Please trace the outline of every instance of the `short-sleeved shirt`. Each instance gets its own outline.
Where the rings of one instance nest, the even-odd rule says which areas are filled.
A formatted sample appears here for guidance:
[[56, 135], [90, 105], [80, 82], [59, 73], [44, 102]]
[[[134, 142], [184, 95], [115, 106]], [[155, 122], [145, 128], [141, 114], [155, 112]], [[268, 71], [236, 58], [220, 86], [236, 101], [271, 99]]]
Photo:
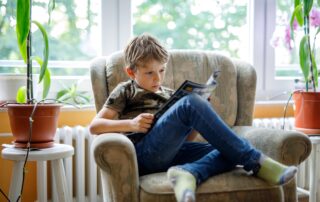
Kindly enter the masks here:
[[163, 104], [170, 98], [174, 91], [171, 89], [161, 86], [159, 91], [153, 92], [146, 90], [142, 88], [133, 80], [128, 80], [128, 81], [120, 83], [111, 93], [104, 105], [106, 107], [117, 111], [119, 115], [118, 119], [131, 119], [137, 116], [142, 113], [150, 113], [154, 114], [161, 106]]

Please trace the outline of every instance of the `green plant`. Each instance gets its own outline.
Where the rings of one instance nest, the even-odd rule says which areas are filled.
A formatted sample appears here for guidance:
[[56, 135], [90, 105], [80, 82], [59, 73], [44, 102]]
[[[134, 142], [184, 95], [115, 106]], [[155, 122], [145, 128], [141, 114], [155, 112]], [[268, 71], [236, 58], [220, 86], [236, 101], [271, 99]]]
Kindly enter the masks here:
[[[48, 64], [49, 52], [49, 47], [48, 36], [46, 31], [44, 27], [37, 21], [31, 20], [31, 16], [32, 0], [17, 0], [16, 18], [17, 22], [16, 25], [16, 30], [17, 40], [20, 52], [22, 57], [24, 61], [27, 65], [27, 86], [20, 87], [17, 93], [17, 103], [30, 103], [34, 102], [33, 89], [33, 77], [32, 60], [35, 60], [40, 66], [40, 72], [39, 79], [38, 83], [43, 82], [43, 92], [42, 97], [45, 98], [48, 94], [51, 82], [49, 69], [47, 68]], [[32, 23], [36, 25], [42, 34], [44, 46], [43, 53], [43, 57], [37, 56], [32, 56], [32, 43], [31, 39], [32, 39], [31, 25]], [[54, 8], [55, 4], [55, 0], [50, 0], [49, 5], [49, 20], [51, 12]]]
[[[293, 34], [295, 29], [295, 22], [297, 22], [299, 26], [303, 27], [304, 34], [300, 42], [299, 51], [300, 68], [301, 68], [303, 74], [307, 92], [311, 87], [315, 92], [318, 85], [318, 74], [316, 52], [316, 38], [320, 31], [320, 11], [316, 9], [316, 5], [320, 6], [320, 0], [317, 0], [317, 4], [312, 0], [294, 0], [294, 8], [290, 22], [291, 32], [291, 38], [293, 38]], [[316, 29], [313, 36], [313, 44], [311, 38], [311, 28], [310, 24]], [[309, 83], [311, 83], [312, 87], [309, 86]], [[313, 17], [310, 16], [313, 15]]]
[[89, 95], [88, 96], [86, 91], [79, 91], [78, 89], [78, 85], [76, 82], [69, 87], [65, 87], [57, 93], [56, 99], [62, 102], [69, 102], [72, 104], [77, 104], [75, 105], [82, 104], [89, 104], [91, 99]]

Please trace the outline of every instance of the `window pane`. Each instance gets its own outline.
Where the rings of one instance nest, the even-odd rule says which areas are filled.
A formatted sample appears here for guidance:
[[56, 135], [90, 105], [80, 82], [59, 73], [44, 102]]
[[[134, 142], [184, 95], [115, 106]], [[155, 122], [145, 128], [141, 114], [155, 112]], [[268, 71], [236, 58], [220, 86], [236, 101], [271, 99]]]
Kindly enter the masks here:
[[248, 0], [205, 1], [201, 0], [190, 0], [186, 1], [178, 0], [163, 0], [159, 1], [143, 0], [132, 1], [133, 15], [133, 31], [135, 36], [145, 32], [152, 34], [164, 43], [168, 48], [181, 49], [190, 49], [217, 50], [222, 52], [227, 55], [244, 59], [248, 59], [248, 31], [247, 14]]
[[[271, 40], [271, 44], [275, 49], [276, 77], [287, 77], [302, 78], [302, 73], [299, 64], [299, 44], [304, 32], [302, 27], [300, 27], [295, 21], [294, 26], [294, 33], [293, 31], [294, 40], [291, 39], [290, 35], [292, 34], [290, 28], [290, 23], [291, 13], [293, 9], [293, 4], [292, 0], [283, 0], [281, 1], [277, 0], [276, 23], [275, 31]], [[310, 29], [311, 42], [312, 44], [316, 30], [311, 24]], [[318, 53], [320, 46], [316, 42], [317, 51]]]
[[[32, 9], [32, 19], [38, 21], [44, 25], [49, 35], [49, 41], [50, 49], [49, 60], [60, 61], [80, 60], [81, 61], [90, 59], [98, 54], [100, 50], [98, 44], [100, 44], [99, 18], [98, 13], [101, 5], [100, 0], [56, 0], [55, 8], [51, 15], [51, 21], [48, 25], [49, 18], [48, 11], [48, 0], [33, 0]], [[21, 59], [16, 40], [15, 26], [16, 22], [15, 15], [16, 1], [8, 0], [4, 0], [0, 6], [0, 10], [1, 14], [0, 19], [0, 60], [16, 60]], [[42, 57], [42, 52], [43, 46], [41, 33], [36, 26], [32, 26], [32, 55], [37, 55]], [[72, 75], [76, 74], [80, 75], [84, 75], [83, 67], [79, 70], [73, 68], [67, 69], [66, 68], [54, 69], [54, 66], [49, 66], [52, 71], [53, 75]], [[15, 72], [20, 70], [13, 67], [0, 67], [0, 72]], [[88, 75], [88, 70], [84, 74]]]

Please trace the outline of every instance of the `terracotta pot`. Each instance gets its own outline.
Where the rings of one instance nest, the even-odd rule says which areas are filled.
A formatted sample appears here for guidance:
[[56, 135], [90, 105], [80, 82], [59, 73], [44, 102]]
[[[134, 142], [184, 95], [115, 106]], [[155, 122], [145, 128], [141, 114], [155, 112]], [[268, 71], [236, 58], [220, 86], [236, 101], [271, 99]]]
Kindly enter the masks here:
[[296, 91], [293, 95], [294, 105], [295, 127], [296, 129], [301, 131], [307, 134], [320, 134], [320, 93], [318, 92], [308, 92]]
[[[35, 110], [32, 123], [31, 146], [33, 148], [45, 148], [52, 147], [54, 143], [54, 138], [58, 122], [58, 118], [60, 111], [61, 104], [38, 104]], [[35, 105], [31, 104], [9, 104], [7, 106], [10, 123], [12, 133], [15, 138], [14, 145], [15, 143], [15, 147], [26, 148], [29, 140], [30, 130], [30, 125], [29, 118]]]

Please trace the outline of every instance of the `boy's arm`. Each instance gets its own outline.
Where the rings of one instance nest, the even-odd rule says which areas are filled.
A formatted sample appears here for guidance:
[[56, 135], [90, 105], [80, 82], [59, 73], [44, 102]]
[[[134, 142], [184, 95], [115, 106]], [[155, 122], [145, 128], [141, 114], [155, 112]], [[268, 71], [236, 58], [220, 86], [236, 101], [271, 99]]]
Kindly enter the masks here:
[[150, 128], [153, 121], [153, 115], [148, 113], [143, 113], [134, 118], [135, 119], [117, 120], [115, 119], [118, 113], [118, 112], [112, 109], [108, 108], [102, 108], [96, 116], [92, 121], [90, 125], [90, 132], [93, 134], [99, 134], [111, 132], [143, 132], [141, 133], [147, 132], [149, 128]]

